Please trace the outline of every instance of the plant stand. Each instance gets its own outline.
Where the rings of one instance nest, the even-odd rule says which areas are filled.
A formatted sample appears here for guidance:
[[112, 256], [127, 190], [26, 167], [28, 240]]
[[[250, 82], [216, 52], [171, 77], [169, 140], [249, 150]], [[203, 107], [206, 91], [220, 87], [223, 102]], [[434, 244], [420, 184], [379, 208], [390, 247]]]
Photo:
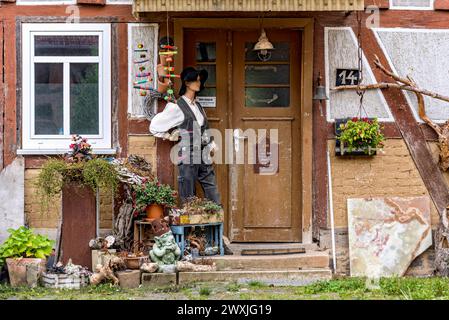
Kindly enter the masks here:
[[193, 224], [183, 225], [172, 225], [171, 229], [177, 243], [181, 250], [181, 256], [184, 256], [185, 244], [185, 238], [187, 234], [191, 228], [200, 227], [204, 227], [206, 230], [206, 235], [208, 240], [214, 242], [214, 244], [219, 244], [219, 251], [221, 256], [225, 255], [224, 254], [223, 237], [223, 223], [222, 222], [218, 223]]
[[92, 260], [91, 249], [88, 244], [90, 240], [96, 237], [97, 222], [96, 213], [96, 197], [91, 188], [77, 183], [69, 183], [63, 186], [62, 195], [62, 217], [61, 240], [59, 260], [66, 264], [71, 257], [73, 264], [80, 265], [91, 269]]

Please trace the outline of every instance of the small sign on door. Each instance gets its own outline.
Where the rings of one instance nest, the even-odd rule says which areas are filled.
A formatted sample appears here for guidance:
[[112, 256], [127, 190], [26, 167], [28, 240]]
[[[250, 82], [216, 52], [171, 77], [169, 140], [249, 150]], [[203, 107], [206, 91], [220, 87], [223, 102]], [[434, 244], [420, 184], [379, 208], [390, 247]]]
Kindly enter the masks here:
[[216, 97], [212, 96], [201, 96], [197, 97], [197, 99], [198, 103], [199, 102], [202, 107], [216, 107]]
[[336, 86], [353, 85], [358, 85], [360, 76], [359, 75], [359, 70], [355, 69], [337, 69], [336, 78]]

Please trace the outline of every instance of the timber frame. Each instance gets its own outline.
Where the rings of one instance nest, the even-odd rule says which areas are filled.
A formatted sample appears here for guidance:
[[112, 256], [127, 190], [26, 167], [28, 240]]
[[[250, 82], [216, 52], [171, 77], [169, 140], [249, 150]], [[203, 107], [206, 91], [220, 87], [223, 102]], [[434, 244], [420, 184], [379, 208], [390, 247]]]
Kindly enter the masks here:
[[[313, 162], [313, 138], [312, 134], [313, 130], [312, 124], [313, 88], [313, 46], [314, 18], [292, 18], [274, 19], [266, 18], [264, 21], [264, 27], [271, 28], [300, 29], [303, 33], [301, 59], [301, 159], [301, 204], [302, 226], [302, 243], [307, 244], [312, 244], [312, 202], [313, 196], [312, 192]], [[175, 56], [175, 64], [181, 71], [183, 67], [182, 53], [183, 49], [184, 29], [219, 28], [227, 29], [242, 28], [256, 29], [260, 27], [258, 18], [223, 18], [219, 19], [213, 18], [174, 18], [174, 40], [180, 54]]]

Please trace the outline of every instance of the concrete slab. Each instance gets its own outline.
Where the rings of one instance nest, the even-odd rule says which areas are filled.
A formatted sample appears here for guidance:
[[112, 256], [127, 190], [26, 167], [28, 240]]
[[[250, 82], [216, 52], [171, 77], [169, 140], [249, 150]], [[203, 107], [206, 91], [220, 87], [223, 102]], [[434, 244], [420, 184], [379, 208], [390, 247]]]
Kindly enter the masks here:
[[175, 273], [142, 273], [141, 284], [145, 286], [146, 285], [155, 286], [176, 285], [177, 281], [177, 278]]
[[180, 284], [185, 284], [199, 282], [228, 282], [235, 281], [239, 283], [247, 283], [252, 281], [256, 281], [264, 283], [268, 285], [283, 285], [298, 286], [305, 285], [319, 281], [329, 280], [333, 277], [330, 269], [318, 269], [316, 270], [287, 270], [243, 271], [226, 271], [204, 272], [180, 272], [178, 282]]
[[117, 272], [118, 280], [119, 278], [120, 287], [125, 288], [138, 288], [140, 284], [141, 277], [140, 276], [140, 270], [124, 270], [126, 271], [121, 271]]

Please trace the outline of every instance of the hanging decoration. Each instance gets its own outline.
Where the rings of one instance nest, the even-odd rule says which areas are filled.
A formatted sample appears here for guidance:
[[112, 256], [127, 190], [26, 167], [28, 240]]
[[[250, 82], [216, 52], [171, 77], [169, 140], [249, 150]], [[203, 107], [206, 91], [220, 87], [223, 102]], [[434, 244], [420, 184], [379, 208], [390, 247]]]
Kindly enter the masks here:
[[136, 48], [133, 50], [137, 60], [134, 60], [134, 64], [139, 65], [139, 70], [141, 73], [136, 74], [136, 78], [133, 82], [133, 88], [140, 90], [140, 96], [146, 96], [148, 91], [151, 90], [150, 83], [152, 82], [151, 73], [149, 72], [143, 72], [147, 69], [145, 64], [150, 61], [147, 57], [148, 48], [147, 50], [142, 43], [138, 43]]

